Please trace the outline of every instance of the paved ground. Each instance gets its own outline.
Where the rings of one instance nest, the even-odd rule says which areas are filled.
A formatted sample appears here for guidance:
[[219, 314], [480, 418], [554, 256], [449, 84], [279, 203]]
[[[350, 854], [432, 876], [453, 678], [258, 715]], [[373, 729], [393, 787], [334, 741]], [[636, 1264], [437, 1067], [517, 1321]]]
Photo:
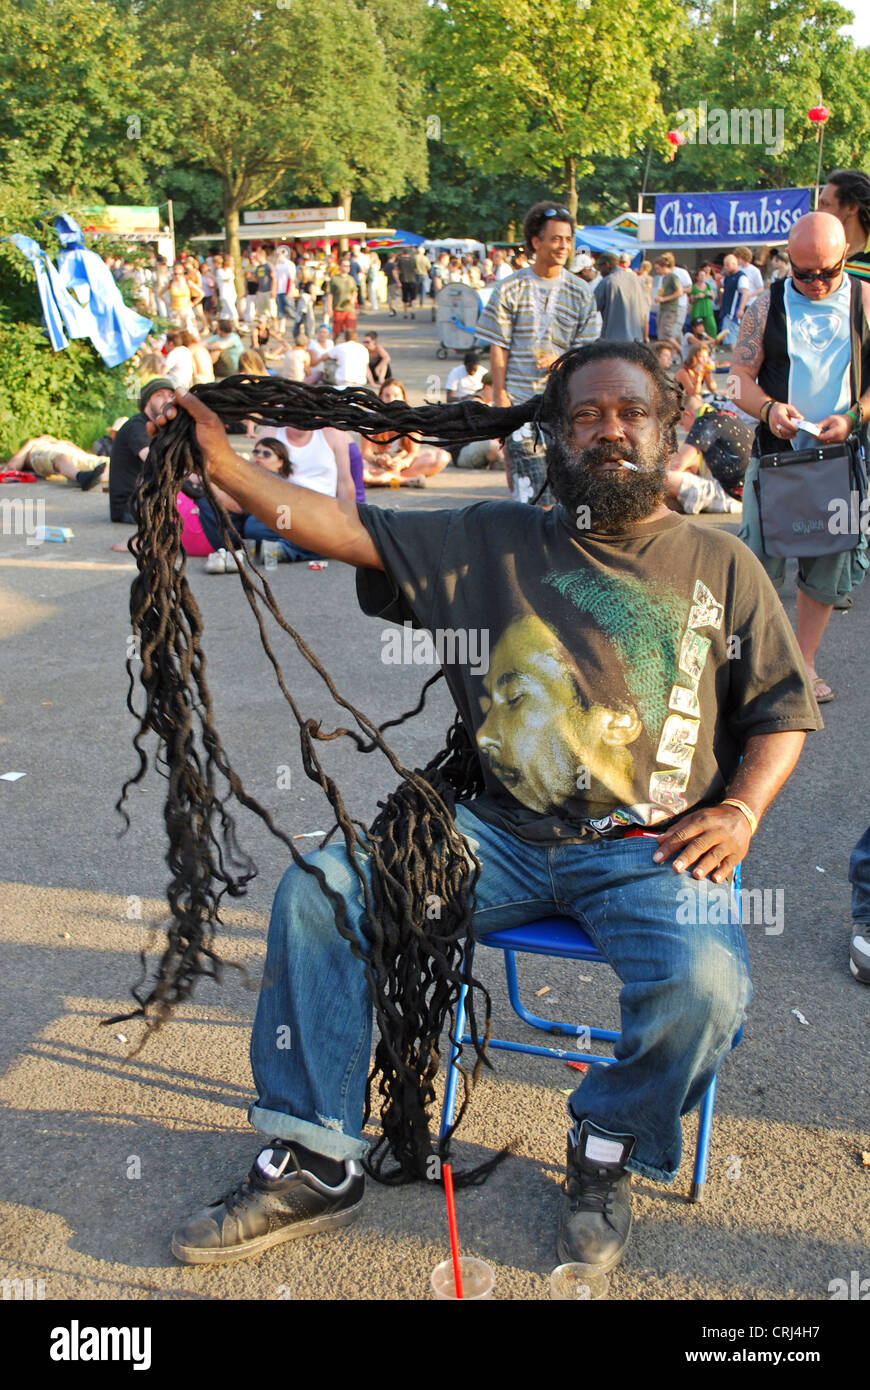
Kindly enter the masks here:
[[[339, 1236], [282, 1247], [262, 1258], [220, 1270], [178, 1267], [167, 1248], [172, 1227], [249, 1165], [256, 1144], [244, 1117], [250, 1094], [246, 1051], [256, 995], [232, 970], [221, 988], [210, 985], [133, 1061], [126, 1060], [137, 1025], [100, 1027], [101, 1019], [126, 1006], [141, 947], [158, 945], [165, 877], [160, 784], [132, 793], [133, 829], [122, 839], [113, 806], [122, 780], [134, 767], [131, 720], [124, 707], [130, 561], [108, 547], [125, 532], [107, 523], [105, 496], [56, 485], [0, 490], [0, 498], [45, 496], [48, 522], [73, 526], [73, 542], [34, 548], [17, 536], [0, 536], [0, 623], [5, 640], [0, 772], [25, 771], [22, 780], [1, 783], [3, 884], [0, 888], [0, 1099], [5, 1111], [0, 1150], [0, 1277], [44, 1279], [47, 1299], [306, 1299], [423, 1298], [431, 1268], [448, 1253], [440, 1191], [371, 1187], [360, 1223]], [[830, 1281], [868, 1275], [870, 1171], [860, 1161], [870, 1142], [867, 1090], [868, 992], [848, 974], [848, 853], [867, 821], [870, 781], [866, 752], [870, 624], [866, 592], [849, 614], [834, 615], [820, 668], [838, 693], [776, 808], [757, 835], [744, 884], [784, 892], [784, 930], [748, 929], [756, 992], [742, 1045], [722, 1069], [707, 1202], [689, 1206], [690, 1158], [672, 1188], [636, 1181], [636, 1225], [628, 1256], [613, 1280], [612, 1297], [624, 1299], [827, 1299]], [[553, 1265], [565, 1137], [564, 1094], [574, 1075], [558, 1063], [502, 1057], [475, 1095], [456, 1158], [463, 1165], [512, 1139], [517, 1151], [485, 1185], [458, 1197], [463, 1246], [495, 1265], [499, 1298], [544, 1299]], [[326, 827], [324, 804], [300, 771], [296, 741], [234, 577], [206, 577], [193, 561], [194, 585], [203, 608], [212, 692], [230, 754], [247, 785], [295, 835]], [[343, 692], [380, 720], [414, 703], [421, 672], [379, 664], [380, 626], [357, 613], [352, 573], [335, 563], [325, 572], [282, 566], [274, 584], [284, 612], [313, 645]], [[249, 900], [226, 915], [223, 952], [259, 974], [270, 898], [286, 857], [247, 819], [241, 828], [262, 869]], [[605, 970], [533, 959], [524, 970], [527, 993], [549, 985], [540, 1010], [616, 1021], [616, 991]], [[382, 314], [375, 321], [417, 400], [443, 372], [429, 322], [392, 323]], [[355, 812], [368, 817], [392, 780], [383, 765], [333, 745], [329, 762]], [[383, 503], [432, 507], [503, 495], [500, 477], [449, 471], [426, 492], [382, 495]], [[417, 764], [439, 745], [451, 711], [442, 691], [419, 720], [394, 734], [403, 761]], [[287, 643], [281, 644], [285, 674], [303, 709], [334, 720], [326, 694]], [[291, 791], [275, 790], [276, 763], [293, 766]], [[500, 956], [480, 963], [493, 987]], [[500, 989], [495, 1023], [511, 1027]], [[691, 1152], [695, 1120], [684, 1126]], [[784, 597], [793, 616], [794, 587]]]

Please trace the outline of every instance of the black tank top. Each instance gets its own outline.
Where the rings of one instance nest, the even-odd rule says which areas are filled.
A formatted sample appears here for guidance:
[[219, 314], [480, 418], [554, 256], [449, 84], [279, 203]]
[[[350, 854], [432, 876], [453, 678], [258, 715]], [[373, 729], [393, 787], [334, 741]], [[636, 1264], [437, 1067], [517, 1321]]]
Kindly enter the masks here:
[[[375, 373], [383, 360], [383, 353], [379, 353], [377, 357], [370, 362], [373, 373]], [[383, 379], [383, 384], [392, 379], [391, 363], [388, 362], [385, 375]]]
[[[788, 355], [786, 314], [784, 300], [786, 279], [771, 281], [769, 308], [763, 338], [764, 358], [757, 379], [758, 384], [774, 401], [785, 402], [789, 401], [789, 383], [791, 363]], [[860, 281], [851, 281], [851, 296], [852, 359], [850, 364], [851, 402], [857, 400], [860, 394], [859, 383], [870, 384], [870, 328], [864, 315]], [[763, 454], [781, 451], [787, 442], [777, 437], [766, 425], [759, 422], [756, 437], [756, 452]], [[861, 365], [862, 369], [860, 379], [856, 371], [856, 344], [860, 345]]]

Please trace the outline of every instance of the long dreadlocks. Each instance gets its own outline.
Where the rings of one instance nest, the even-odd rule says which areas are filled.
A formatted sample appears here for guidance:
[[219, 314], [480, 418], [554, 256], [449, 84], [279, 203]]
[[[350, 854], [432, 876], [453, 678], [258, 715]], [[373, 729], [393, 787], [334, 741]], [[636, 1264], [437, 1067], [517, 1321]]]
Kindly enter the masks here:
[[[371, 1173], [382, 1181], [402, 1182], [424, 1177], [433, 1151], [426, 1114], [434, 1096], [441, 1033], [448, 1018], [453, 1022], [460, 989], [468, 982], [468, 1018], [476, 1052], [472, 1085], [485, 1058], [490, 1016], [490, 997], [472, 974], [474, 889], [481, 868], [454, 824], [455, 801], [482, 791], [482, 774], [473, 740], [457, 716], [444, 748], [422, 769], [407, 770], [385, 742], [382, 731], [421, 711], [432, 677], [415, 709], [379, 727], [341, 696], [305, 640], [285, 621], [260, 570], [240, 567], [241, 582], [279, 686], [298, 724], [304, 773], [322, 788], [336, 817], [328, 838], [340, 832], [364, 896], [368, 949], [363, 952], [347, 924], [345, 901], [242, 785], [216, 731], [202, 645], [202, 615], [187, 581], [176, 495], [187, 474], [198, 470], [228, 547], [243, 544], [210, 484], [190, 415], [181, 409], [152, 443], [138, 492], [137, 577], [132, 584], [130, 610], [141, 666], [128, 659], [128, 705], [140, 724], [133, 740], [140, 766], [123, 787], [117, 807], [130, 824], [123, 803], [148, 770], [147, 734], [159, 737], [153, 763], [168, 782], [164, 812], [170, 869], [168, 942], [150, 989], [140, 979], [131, 991], [147, 1026], [143, 1043], [191, 993], [198, 976], [220, 979], [221, 962], [213, 946], [223, 896], [243, 896], [257, 869], [240, 846], [229, 805], [233, 798], [260, 818], [288, 848], [297, 867], [315, 877], [334, 911], [336, 928], [363, 963], [380, 1035], [366, 1093], [365, 1121], [370, 1117], [373, 1083], [378, 1078], [383, 1134], [368, 1160]], [[368, 390], [310, 387], [276, 378], [236, 376], [192, 391], [227, 424], [254, 421], [306, 430], [329, 426], [370, 436], [388, 434], [447, 444], [506, 436], [528, 422], [543, 432], [565, 419], [566, 385], [573, 370], [601, 356], [616, 356], [637, 362], [654, 377], [660, 395], [669, 387], [651, 354], [628, 345], [596, 344], [568, 353], [554, 365], [544, 395], [502, 411], [473, 402], [413, 409], [404, 402], [383, 403]], [[337, 786], [320, 763], [316, 744], [349, 737], [360, 752], [381, 751], [401, 779], [368, 828], [349, 816]], [[320, 677], [350, 723], [328, 731], [299, 710], [266, 635], [263, 609], [271, 615]], [[463, 1071], [464, 1095], [453, 1127], [439, 1150], [443, 1158], [469, 1101], [469, 1079]], [[475, 993], [484, 1005], [482, 1039], [476, 1016]], [[464, 1177], [480, 1181], [498, 1158]], [[431, 921], [425, 908], [435, 895], [441, 912]], [[137, 679], [145, 694], [144, 710], [134, 705]], [[359, 853], [370, 860], [371, 885], [358, 861]], [[399, 1167], [384, 1171], [388, 1149]]]

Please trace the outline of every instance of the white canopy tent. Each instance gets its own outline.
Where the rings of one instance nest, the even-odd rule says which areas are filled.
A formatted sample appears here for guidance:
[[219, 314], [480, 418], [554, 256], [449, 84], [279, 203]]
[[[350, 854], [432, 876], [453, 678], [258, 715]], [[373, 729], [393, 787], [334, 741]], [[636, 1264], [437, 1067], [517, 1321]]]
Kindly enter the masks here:
[[[341, 238], [354, 237], [363, 240], [369, 234], [365, 222], [341, 220], [323, 220], [316, 222], [293, 222], [246, 224], [239, 227], [238, 234], [240, 242], [261, 241], [285, 242], [294, 239], [310, 241], [326, 240], [331, 241]], [[205, 243], [222, 242], [226, 240], [226, 229], [212, 234], [190, 237], [190, 242]]]

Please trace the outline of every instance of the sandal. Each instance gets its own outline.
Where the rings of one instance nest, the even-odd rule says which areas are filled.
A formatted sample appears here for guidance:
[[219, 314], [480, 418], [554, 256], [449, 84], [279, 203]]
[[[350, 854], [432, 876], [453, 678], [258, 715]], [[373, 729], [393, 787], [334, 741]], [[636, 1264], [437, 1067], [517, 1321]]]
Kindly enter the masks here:
[[833, 691], [821, 677], [816, 677], [812, 682], [813, 693], [817, 703], [820, 704], [828, 703], [834, 700], [835, 696]]

